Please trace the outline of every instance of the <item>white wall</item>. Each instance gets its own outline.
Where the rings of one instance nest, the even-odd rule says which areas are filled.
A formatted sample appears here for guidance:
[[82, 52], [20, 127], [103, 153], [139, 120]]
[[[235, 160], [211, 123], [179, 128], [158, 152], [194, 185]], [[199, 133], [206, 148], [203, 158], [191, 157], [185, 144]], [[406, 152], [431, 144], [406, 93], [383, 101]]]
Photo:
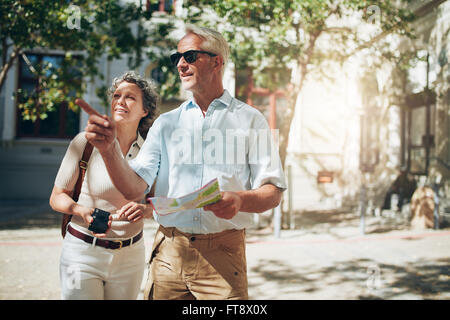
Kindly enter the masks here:
[[[357, 65], [350, 64], [342, 68], [330, 69], [329, 76], [336, 77], [333, 81], [318, 77], [312, 77], [307, 80], [301, 93], [297, 100], [294, 118], [291, 127], [286, 165], [292, 165], [292, 204], [294, 210], [332, 209], [340, 206], [341, 201], [344, 196], [353, 196], [358, 192], [359, 184], [357, 180], [359, 163], [359, 120], [360, 98], [357, 88]], [[339, 183], [336, 175], [332, 184], [317, 184], [317, 173], [322, 170], [333, 171], [337, 175], [343, 176], [344, 185]]]

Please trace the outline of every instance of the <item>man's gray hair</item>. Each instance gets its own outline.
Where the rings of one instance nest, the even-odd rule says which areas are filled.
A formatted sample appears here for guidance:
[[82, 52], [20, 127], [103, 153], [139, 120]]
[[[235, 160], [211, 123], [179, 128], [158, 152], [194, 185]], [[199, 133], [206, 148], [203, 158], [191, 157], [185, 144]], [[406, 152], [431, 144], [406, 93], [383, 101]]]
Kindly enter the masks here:
[[146, 138], [147, 133], [149, 129], [152, 125], [157, 115], [157, 104], [159, 97], [153, 84], [151, 81], [147, 80], [134, 71], [128, 71], [118, 77], [114, 78], [111, 86], [108, 91], [108, 95], [111, 100], [115, 91], [122, 82], [126, 82], [135, 84], [141, 89], [143, 100], [143, 109], [149, 113], [143, 118], [141, 120], [138, 127], [139, 132], [143, 138]]
[[228, 59], [229, 59], [230, 51], [228, 44], [222, 34], [212, 29], [198, 26], [190, 24], [187, 24], [185, 28], [185, 34], [192, 33], [198, 36], [204, 40], [201, 45], [202, 50], [211, 52], [216, 54], [222, 56], [224, 63], [221, 72], [223, 76]]

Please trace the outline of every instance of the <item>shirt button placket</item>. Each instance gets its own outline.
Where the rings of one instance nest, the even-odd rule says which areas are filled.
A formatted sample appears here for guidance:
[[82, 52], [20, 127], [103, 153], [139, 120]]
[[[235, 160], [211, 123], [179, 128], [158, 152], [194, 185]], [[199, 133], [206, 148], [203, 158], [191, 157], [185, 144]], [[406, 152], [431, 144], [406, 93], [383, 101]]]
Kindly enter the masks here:
[[198, 212], [195, 212], [194, 215], [193, 219], [194, 221], [195, 229], [198, 229], [196, 230], [200, 229], [200, 223], [199, 219], [200, 221], [198, 214]]

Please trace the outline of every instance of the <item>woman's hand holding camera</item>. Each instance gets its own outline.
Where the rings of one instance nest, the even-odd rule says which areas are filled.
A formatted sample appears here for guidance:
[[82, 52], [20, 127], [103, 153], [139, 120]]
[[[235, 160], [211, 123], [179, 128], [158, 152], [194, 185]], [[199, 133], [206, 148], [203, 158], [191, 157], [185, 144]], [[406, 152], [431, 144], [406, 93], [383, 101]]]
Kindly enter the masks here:
[[[80, 214], [84, 221], [88, 226], [92, 226], [95, 217], [94, 213], [95, 211], [100, 209], [92, 208], [85, 208]], [[106, 234], [108, 230], [110, 230], [113, 218], [110, 214], [107, 218], [107, 219], [106, 231], [99, 233], [93, 231], [93, 235], [98, 238], [102, 238], [106, 237]]]

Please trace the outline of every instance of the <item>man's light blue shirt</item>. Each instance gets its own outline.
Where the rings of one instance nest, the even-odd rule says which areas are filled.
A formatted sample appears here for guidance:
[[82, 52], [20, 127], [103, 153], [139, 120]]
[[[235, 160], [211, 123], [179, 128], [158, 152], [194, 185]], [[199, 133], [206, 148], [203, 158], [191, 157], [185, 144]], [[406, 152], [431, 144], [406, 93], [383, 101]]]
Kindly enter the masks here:
[[[239, 191], [255, 189], [269, 183], [285, 191], [286, 183], [277, 148], [272, 137], [272, 133], [264, 116], [256, 109], [234, 98], [225, 90], [222, 96], [212, 101], [205, 115], [193, 99], [186, 101], [179, 107], [158, 117], [149, 131], [146, 139], [137, 157], [129, 162], [134, 171], [148, 183], [147, 193], [156, 180], [155, 195], [172, 198], [181, 197], [198, 189], [213, 179], [218, 178], [221, 191]], [[241, 229], [251, 226], [253, 222], [253, 213], [238, 212], [231, 220], [218, 218], [210, 211], [201, 209], [186, 210], [162, 216], [154, 212], [154, 217], [157, 222], [166, 227], [175, 227], [184, 232], [198, 234], [215, 233], [230, 229]]]

